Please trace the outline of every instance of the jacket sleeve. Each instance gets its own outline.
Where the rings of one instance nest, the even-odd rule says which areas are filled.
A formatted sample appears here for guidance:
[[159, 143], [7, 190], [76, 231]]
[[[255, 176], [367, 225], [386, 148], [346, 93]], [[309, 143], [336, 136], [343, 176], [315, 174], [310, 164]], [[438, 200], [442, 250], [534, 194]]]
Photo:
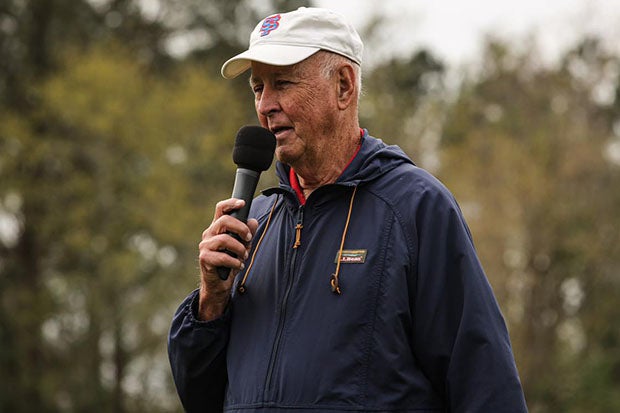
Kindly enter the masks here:
[[507, 328], [491, 288], [476, 254], [471, 235], [458, 206], [450, 193], [440, 185], [439, 189], [425, 192], [416, 212], [415, 222], [417, 238], [415, 288], [412, 305], [414, 320], [413, 350], [422, 369], [436, 390], [445, 401], [449, 412], [476, 412], [515, 413], [528, 412], [512, 351]]
[[221, 412], [223, 404], [227, 381], [226, 360], [226, 349], [229, 333], [230, 309], [221, 318], [205, 322], [197, 319], [198, 289], [189, 295], [179, 307], [173, 318], [168, 340], [168, 354], [177, 391], [185, 411], [189, 413], [198, 412]]

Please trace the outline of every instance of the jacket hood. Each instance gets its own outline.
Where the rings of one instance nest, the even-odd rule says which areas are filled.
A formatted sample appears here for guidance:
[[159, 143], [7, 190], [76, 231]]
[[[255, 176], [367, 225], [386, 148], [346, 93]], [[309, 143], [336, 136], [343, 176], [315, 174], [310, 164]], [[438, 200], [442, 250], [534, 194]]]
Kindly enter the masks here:
[[[357, 186], [372, 181], [389, 172], [403, 163], [414, 164], [412, 160], [403, 152], [401, 148], [395, 145], [387, 145], [381, 140], [373, 137], [369, 135], [368, 131], [364, 129], [362, 134], [360, 150], [335, 183], [337, 184], [352, 185]], [[289, 178], [290, 166], [289, 166], [278, 161], [276, 165], [276, 173], [280, 181], [280, 187], [290, 188], [291, 184]]]

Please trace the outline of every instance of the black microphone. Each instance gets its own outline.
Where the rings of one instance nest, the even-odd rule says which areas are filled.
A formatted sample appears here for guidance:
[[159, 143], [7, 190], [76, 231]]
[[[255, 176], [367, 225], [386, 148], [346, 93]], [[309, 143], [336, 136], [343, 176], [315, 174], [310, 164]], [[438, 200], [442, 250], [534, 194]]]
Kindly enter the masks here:
[[[235, 141], [232, 157], [234, 162], [237, 166], [236, 175], [232, 195], [233, 198], [241, 199], [245, 201], [245, 205], [241, 208], [233, 211], [229, 214], [245, 223], [247, 220], [251, 204], [261, 172], [267, 170], [272, 163], [276, 144], [276, 139], [274, 134], [267, 129], [257, 126], [244, 126], [238, 132]], [[230, 268], [224, 267], [218, 267], [217, 270], [220, 279], [225, 280], [229, 277]], [[229, 232], [227, 233], [241, 242], [243, 242], [238, 235]], [[237, 255], [225, 249], [225, 253], [235, 258]]]

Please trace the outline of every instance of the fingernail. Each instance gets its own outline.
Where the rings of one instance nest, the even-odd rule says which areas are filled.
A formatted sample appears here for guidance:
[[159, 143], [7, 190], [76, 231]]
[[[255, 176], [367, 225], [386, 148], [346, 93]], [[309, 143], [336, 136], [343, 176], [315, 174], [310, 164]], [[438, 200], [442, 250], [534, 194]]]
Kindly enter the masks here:
[[240, 269], [241, 271], [244, 270], [245, 267], [244, 263], [241, 263]]
[[249, 256], [249, 253], [246, 251], [244, 255], [244, 260], [247, 260]]
[[251, 241], [252, 237], [251, 233], [248, 233], [245, 238], [246, 243], [247, 242]]

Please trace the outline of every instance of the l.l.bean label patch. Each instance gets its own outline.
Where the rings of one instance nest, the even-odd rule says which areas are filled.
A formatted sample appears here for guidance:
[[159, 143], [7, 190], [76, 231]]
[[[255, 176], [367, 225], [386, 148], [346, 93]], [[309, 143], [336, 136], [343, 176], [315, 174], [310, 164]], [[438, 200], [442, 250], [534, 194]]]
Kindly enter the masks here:
[[[340, 262], [350, 264], [359, 264], [364, 263], [367, 255], [367, 250], [363, 249], [356, 250], [343, 250], [340, 256]], [[336, 252], [336, 256], [334, 262], [334, 263], [338, 263], [338, 252]]]

